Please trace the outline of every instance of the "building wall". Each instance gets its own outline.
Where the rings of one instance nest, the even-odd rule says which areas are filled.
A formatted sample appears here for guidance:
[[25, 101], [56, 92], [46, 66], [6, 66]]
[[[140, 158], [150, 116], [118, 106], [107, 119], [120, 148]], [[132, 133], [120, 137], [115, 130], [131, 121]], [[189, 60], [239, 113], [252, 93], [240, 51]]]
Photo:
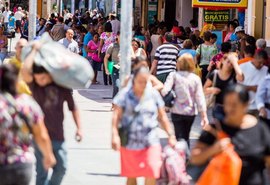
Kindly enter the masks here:
[[268, 46], [270, 47], [270, 0], [267, 0], [266, 3], [266, 11], [265, 26], [265, 38], [268, 42]]
[[264, 8], [264, 0], [249, 0], [248, 3], [248, 8], [246, 12], [247, 14], [246, 18], [247, 32], [248, 34], [252, 35], [257, 38], [265, 38], [268, 42], [268, 47], [270, 47], [270, 31], [269, 33], [270, 27], [270, 0], [265, 0], [266, 4], [266, 8]]
[[178, 22], [180, 26], [184, 26], [185, 27], [190, 25], [189, 23], [190, 21], [193, 17], [193, 11], [192, 4], [192, 0], [177, 0], [176, 3], [176, 19]]

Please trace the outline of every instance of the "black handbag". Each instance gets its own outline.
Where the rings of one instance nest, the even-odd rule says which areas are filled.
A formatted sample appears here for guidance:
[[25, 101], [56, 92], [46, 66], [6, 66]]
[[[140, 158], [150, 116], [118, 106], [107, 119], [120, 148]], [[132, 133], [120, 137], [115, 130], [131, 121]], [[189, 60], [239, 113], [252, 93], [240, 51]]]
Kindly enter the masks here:
[[175, 94], [174, 90], [170, 90], [163, 98], [165, 105], [165, 106], [170, 108], [174, 106], [176, 96], [176, 92]]
[[125, 127], [121, 126], [118, 129], [118, 133], [120, 138], [121, 146], [125, 147], [128, 143], [129, 139], [129, 136], [130, 128], [134, 120], [139, 114], [139, 112], [135, 112], [133, 118], [130, 120], [129, 125], [128, 123]]

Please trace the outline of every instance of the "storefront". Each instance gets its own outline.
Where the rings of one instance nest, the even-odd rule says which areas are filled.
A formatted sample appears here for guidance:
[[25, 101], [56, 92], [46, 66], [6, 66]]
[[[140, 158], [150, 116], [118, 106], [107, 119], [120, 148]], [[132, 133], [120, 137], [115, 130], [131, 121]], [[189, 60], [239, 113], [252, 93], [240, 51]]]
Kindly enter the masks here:
[[248, 34], [253, 35], [257, 38], [265, 38], [268, 42], [268, 47], [270, 47], [270, 0], [248, 0], [248, 8], [246, 11], [246, 29]]

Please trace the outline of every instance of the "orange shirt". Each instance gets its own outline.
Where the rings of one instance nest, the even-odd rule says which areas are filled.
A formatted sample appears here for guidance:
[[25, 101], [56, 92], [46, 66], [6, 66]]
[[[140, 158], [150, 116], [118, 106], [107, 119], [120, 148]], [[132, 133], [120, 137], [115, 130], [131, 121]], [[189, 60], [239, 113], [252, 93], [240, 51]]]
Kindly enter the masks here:
[[241, 64], [243, 64], [252, 60], [254, 59], [251, 57], [246, 57], [238, 61], [239, 66]]

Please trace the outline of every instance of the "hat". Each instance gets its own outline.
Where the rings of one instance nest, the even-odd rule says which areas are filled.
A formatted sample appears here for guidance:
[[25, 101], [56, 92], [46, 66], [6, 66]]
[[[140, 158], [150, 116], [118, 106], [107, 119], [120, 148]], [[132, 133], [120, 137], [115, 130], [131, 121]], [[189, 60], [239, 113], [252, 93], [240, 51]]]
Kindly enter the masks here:
[[243, 27], [242, 26], [238, 26], [237, 28], [236, 26], [235, 33], [241, 32], [244, 32], [245, 31]]

